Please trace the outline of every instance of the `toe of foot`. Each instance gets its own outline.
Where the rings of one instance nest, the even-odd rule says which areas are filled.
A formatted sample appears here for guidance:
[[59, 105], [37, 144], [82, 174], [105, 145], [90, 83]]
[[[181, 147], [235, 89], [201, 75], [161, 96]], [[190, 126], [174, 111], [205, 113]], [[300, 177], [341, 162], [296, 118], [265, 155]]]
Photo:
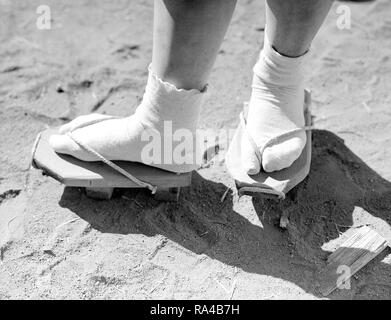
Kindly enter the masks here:
[[262, 166], [265, 172], [272, 172], [281, 170], [290, 166], [299, 158], [305, 146], [306, 140], [300, 137], [295, 137], [281, 143], [266, 148], [263, 153], [262, 158]]

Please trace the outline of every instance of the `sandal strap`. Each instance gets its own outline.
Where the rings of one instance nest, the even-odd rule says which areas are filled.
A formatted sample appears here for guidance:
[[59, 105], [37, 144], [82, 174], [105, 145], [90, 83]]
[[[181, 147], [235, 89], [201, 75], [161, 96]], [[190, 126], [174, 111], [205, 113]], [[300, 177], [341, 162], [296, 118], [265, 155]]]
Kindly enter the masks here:
[[99, 153], [87, 145], [83, 143], [75, 137], [69, 132], [66, 134], [77, 144], [88, 152], [95, 156], [101, 161], [106, 164], [119, 173], [127, 178], [141, 187], [150, 189], [153, 195], [156, 193], [157, 187], [147, 182], [141, 180], [132, 175], [111, 161], [107, 159]]
[[273, 144], [279, 143], [282, 140], [294, 134], [302, 131], [306, 131], [313, 130], [315, 126], [304, 126], [299, 128], [295, 128], [283, 133], [268, 140], [262, 147], [263, 148], [258, 147], [251, 135], [247, 127], [246, 120], [244, 116], [242, 111], [240, 114], [240, 121], [242, 128], [243, 128], [246, 135], [253, 148], [258, 160], [261, 165], [262, 163], [262, 155], [265, 149], [269, 146]]
[[308, 131], [313, 129], [313, 126], [305, 126], [303, 127], [292, 129], [283, 133], [282, 134], [272, 138], [265, 143], [261, 149], [260, 147], [260, 153], [263, 154], [263, 151], [268, 147], [273, 144], [276, 144], [281, 142], [281, 140], [285, 139], [288, 137], [293, 135], [294, 134], [304, 131]]
[[75, 131], [75, 130], [83, 128], [94, 124], [102, 122], [107, 120], [118, 119], [121, 117], [113, 116], [107, 116], [109, 117], [105, 118], [94, 119], [81, 124], [70, 131], [71, 132]]
[[261, 165], [262, 163], [262, 155], [259, 148], [258, 148], [247, 127], [246, 120], [244, 117], [244, 115], [242, 111], [240, 114], [240, 123], [246, 136], [247, 136], [247, 140], [249, 141], [252, 146], [258, 160]]

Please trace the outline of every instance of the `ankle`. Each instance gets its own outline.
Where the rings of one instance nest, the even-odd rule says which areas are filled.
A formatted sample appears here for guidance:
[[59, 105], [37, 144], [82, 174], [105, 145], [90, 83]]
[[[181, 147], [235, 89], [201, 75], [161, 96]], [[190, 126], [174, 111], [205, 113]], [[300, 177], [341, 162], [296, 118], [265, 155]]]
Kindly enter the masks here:
[[265, 35], [264, 46], [260, 54], [258, 62], [255, 65], [253, 69], [254, 75], [264, 82], [278, 86], [296, 86], [304, 82], [304, 66], [308, 58], [309, 54], [307, 53], [298, 57], [288, 57], [281, 54], [274, 49]]
[[136, 116], [146, 125], [150, 127], [162, 126], [165, 121], [170, 121], [173, 128], [184, 128], [192, 130], [196, 128], [201, 108], [206, 92], [206, 88], [202, 91], [195, 89], [185, 90], [187, 89], [179, 89], [174, 85], [157, 77], [149, 67], [149, 76], [143, 99], [136, 111]]

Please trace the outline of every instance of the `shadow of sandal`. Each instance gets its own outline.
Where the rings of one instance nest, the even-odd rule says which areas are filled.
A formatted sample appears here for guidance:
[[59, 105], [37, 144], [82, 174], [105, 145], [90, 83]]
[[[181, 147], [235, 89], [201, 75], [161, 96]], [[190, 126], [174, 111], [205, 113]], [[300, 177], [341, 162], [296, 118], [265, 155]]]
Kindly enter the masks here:
[[[323, 247], [324, 243], [337, 238], [339, 234], [334, 224], [340, 224], [342, 232], [353, 223], [352, 214], [355, 208], [360, 207], [389, 225], [391, 208], [391, 183], [383, 179], [348, 149], [340, 138], [330, 132], [314, 130], [312, 169], [308, 178], [289, 193], [286, 200], [282, 202], [254, 199], [250, 201], [244, 199], [239, 201], [230, 192], [223, 203], [219, 200], [226, 189], [226, 185], [205, 179], [199, 173], [194, 173], [192, 187], [182, 192], [180, 203], [161, 203], [151, 199], [148, 192], [143, 190], [127, 190], [112, 201], [95, 201], [87, 198], [74, 188], [66, 188], [60, 202], [61, 206], [69, 209], [88, 222], [92, 228], [104, 233], [123, 234], [141, 234], [148, 237], [160, 235], [197, 254], [203, 254], [226, 265], [236, 267], [246, 272], [241, 279], [241, 287], [254, 282], [254, 276], [263, 275], [285, 280], [295, 284], [307, 292], [320, 297], [317, 279], [319, 271], [325, 264], [325, 259], [329, 253]], [[366, 267], [362, 272], [363, 276], [353, 280], [351, 290], [339, 290], [328, 297], [333, 299], [344, 298], [368, 298], [374, 295], [378, 298], [389, 298], [391, 265], [382, 262], [385, 252], [371, 263], [371, 270], [376, 267], [376, 272], [368, 273]], [[288, 211], [290, 223], [286, 232], [278, 228], [280, 215]], [[255, 224], [238, 212], [238, 205], [244, 211], [259, 215], [261, 223]], [[383, 236], [391, 238], [389, 233]]]
[[[369, 225], [391, 243], [391, 183], [380, 176], [346, 147], [342, 139], [329, 131], [321, 130], [313, 130], [313, 149], [311, 171], [306, 180], [291, 191], [284, 202], [278, 203], [262, 200], [253, 199], [253, 203], [258, 215], [266, 213], [275, 217], [276, 221], [282, 215], [288, 217], [289, 221], [287, 232], [289, 239], [301, 257], [322, 267], [330, 252], [325, 250], [324, 247], [335, 248], [333, 241], [350, 228], [365, 224]], [[379, 280], [373, 283], [383, 283], [389, 294], [391, 293], [391, 281], [384, 276], [391, 271], [391, 265], [381, 264], [383, 270], [379, 274]], [[358, 282], [356, 289], [358, 296], [364, 295], [359, 291], [367, 284]], [[376, 260], [372, 267], [376, 265], [390, 250], [386, 249]]]

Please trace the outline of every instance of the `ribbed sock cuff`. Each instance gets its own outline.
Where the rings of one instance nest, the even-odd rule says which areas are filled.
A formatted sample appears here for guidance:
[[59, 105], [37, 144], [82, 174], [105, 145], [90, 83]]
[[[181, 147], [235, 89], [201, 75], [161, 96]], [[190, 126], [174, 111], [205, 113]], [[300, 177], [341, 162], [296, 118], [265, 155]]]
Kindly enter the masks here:
[[165, 121], [172, 121], [174, 126], [178, 126], [183, 125], [183, 128], [194, 129], [196, 128], [202, 104], [207, 90], [200, 91], [196, 89], [187, 90], [183, 89], [179, 89], [174, 85], [161, 79], [151, 71], [150, 66], [148, 80], [142, 102], [135, 112], [145, 123], [155, 123]]

